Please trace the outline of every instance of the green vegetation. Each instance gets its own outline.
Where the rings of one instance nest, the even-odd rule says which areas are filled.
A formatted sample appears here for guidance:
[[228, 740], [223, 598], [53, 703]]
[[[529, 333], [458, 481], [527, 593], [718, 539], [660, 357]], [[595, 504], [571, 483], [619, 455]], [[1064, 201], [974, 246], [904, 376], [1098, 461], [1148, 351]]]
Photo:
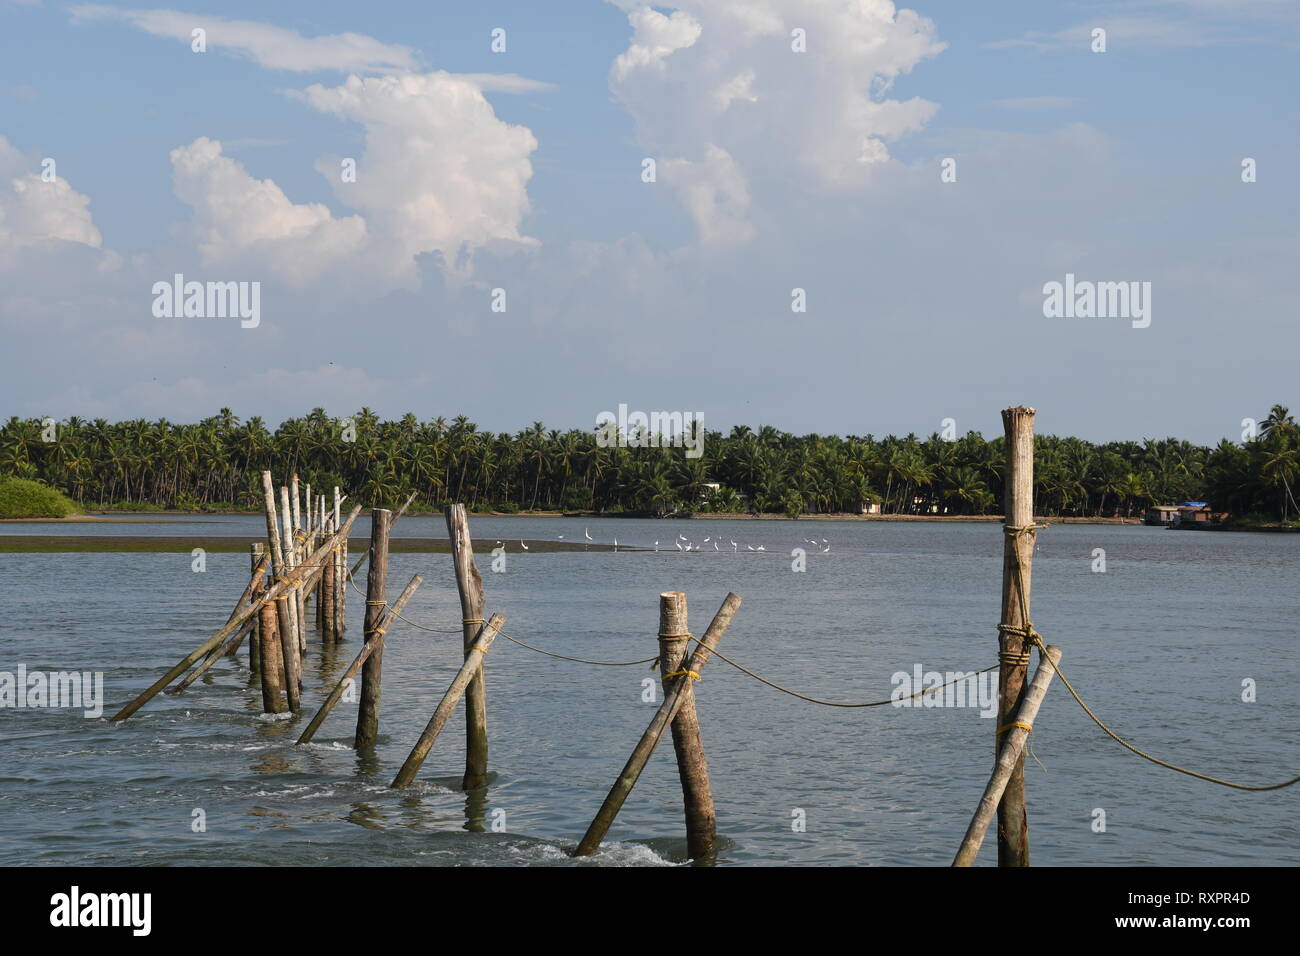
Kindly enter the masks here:
[[[884, 514], [997, 514], [1002, 494], [1003, 442], [972, 432], [951, 442], [941, 438], [792, 435], [768, 426], [706, 433], [701, 458], [686, 458], [681, 448], [601, 448], [593, 432], [547, 430], [540, 422], [515, 434], [482, 432], [464, 417], [421, 422], [410, 413], [397, 421], [382, 421], [367, 408], [353, 415], [351, 431], [319, 409], [269, 430], [260, 417], [242, 421], [225, 409], [198, 424], [70, 419], [56, 427], [56, 441], [43, 441], [40, 421], [11, 418], [0, 430], [0, 475], [44, 480], [88, 507], [124, 509], [256, 510], [261, 503], [260, 471], [269, 467], [280, 481], [294, 471], [316, 488], [340, 486], [365, 505], [394, 506], [415, 490], [421, 509], [461, 500], [474, 510], [552, 510], [661, 515], [699, 511], [783, 514], [859, 512], [865, 503], [879, 503]], [[1207, 499], [1215, 509], [1283, 522], [1298, 512], [1292, 492], [1300, 470], [1300, 431], [1285, 408], [1274, 405], [1257, 441], [1238, 446], [1226, 440], [1214, 449], [1172, 439], [1096, 443], [1041, 434], [1036, 443], [1036, 514], [1062, 516], [1137, 516], [1150, 504]]]
[[80, 512], [78, 506], [58, 491], [37, 481], [0, 476], [0, 518], [63, 518]]

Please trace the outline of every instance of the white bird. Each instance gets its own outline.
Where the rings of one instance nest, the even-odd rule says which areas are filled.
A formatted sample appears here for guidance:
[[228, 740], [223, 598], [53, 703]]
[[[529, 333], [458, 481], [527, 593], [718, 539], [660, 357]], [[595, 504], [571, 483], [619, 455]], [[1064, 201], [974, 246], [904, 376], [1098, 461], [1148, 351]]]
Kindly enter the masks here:
[[616, 552], [618, 545], [617, 538], [613, 538], [613, 545]]
[[761, 545], [755, 550], [760, 551], [766, 551], [765, 546]]
[[527, 545], [526, 545], [522, 539], [520, 541], [520, 545], [525, 551], [529, 550]]
[[678, 542], [675, 542], [676, 546], [679, 551], [683, 551], [684, 550], [680, 541], [676, 541]]
[[587, 541], [594, 541], [594, 539], [590, 536], [588, 528], [584, 528], [584, 535]]
[[737, 543], [733, 540], [730, 541], [731, 546], [732, 544], [733, 552], [737, 551], [738, 547]]
[[678, 539], [683, 540], [688, 540], [684, 534], [679, 533], [678, 538]]
[[823, 553], [828, 553], [830, 550], [830, 546], [828, 543], [827, 546], [822, 552]]
[[703, 543], [709, 543], [710, 541], [710, 537], [706, 537], [703, 539]]
[[657, 539], [654, 544], [655, 544], [655, 552], [659, 552], [659, 542]]
[[717, 542], [715, 540], [713, 543], [715, 551], [719, 551], [720, 549]]
[[747, 550], [752, 551], [756, 550], [752, 547], [754, 546], [747, 545], [746, 544]]

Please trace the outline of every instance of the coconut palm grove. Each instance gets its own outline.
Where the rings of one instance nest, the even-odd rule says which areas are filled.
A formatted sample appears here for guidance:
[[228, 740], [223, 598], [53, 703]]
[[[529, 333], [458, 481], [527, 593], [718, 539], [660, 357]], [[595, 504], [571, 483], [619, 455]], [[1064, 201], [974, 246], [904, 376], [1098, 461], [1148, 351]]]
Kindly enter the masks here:
[[[123, 510], [254, 510], [261, 506], [260, 470], [287, 464], [314, 487], [341, 486], [375, 507], [394, 506], [415, 491], [419, 508], [460, 500], [476, 511], [555, 511], [662, 516], [698, 512], [789, 515], [859, 513], [870, 503], [887, 515], [982, 515], [998, 513], [1002, 493], [1003, 440], [971, 432], [960, 438], [793, 435], [769, 426], [706, 432], [702, 456], [691, 459], [673, 447], [601, 447], [595, 432], [547, 430], [541, 422], [513, 434], [481, 431], [463, 416], [420, 422], [413, 413], [387, 422], [365, 407], [349, 419], [332, 418], [320, 408], [271, 428], [258, 416], [242, 420], [227, 409], [199, 422], [9, 419], [0, 430], [0, 478], [35, 480], [58, 490], [85, 508]], [[1300, 470], [1300, 430], [1287, 408], [1275, 404], [1250, 441], [1206, 447], [1173, 438], [1095, 444], [1073, 437], [1038, 436], [1036, 447], [1037, 514], [1056, 516], [1133, 517], [1152, 503], [1202, 500], [1242, 521], [1295, 522], [1298, 511], [1293, 493]]]

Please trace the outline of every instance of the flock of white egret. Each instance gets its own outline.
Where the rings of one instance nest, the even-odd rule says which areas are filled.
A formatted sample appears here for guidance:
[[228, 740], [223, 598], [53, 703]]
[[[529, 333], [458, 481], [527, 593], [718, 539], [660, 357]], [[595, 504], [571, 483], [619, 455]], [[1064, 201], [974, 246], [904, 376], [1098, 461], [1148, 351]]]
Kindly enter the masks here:
[[[720, 545], [721, 539], [710, 536], [704, 537], [701, 544], [697, 545], [683, 534], [679, 534], [673, 542], [677, 551], [682, 553], [707, 550], [704, 545], [712, 544], [713, 551], [718, 552], [726, 551]], [[805, 538], [802, 543], [809, 545], [823, 553], [829, 553], [832, 547], [826, 538], [819, 539]], [[766, 552], [765, 544], [756, 546], [745, 544], [746, 550], [750, 552]], [[732, 553], [738, 553], [741, 545], [733, 539], [727, 539]], [[584, 537], [587, 542], [598, 543], [591, 535], [588, 526], [584, 530]], [[653, 549], [656, 553], [661, 550], [661, 541], [655, 540]], [[530, 550], [522, 538], [518, 543], [524, 551]], [[618, 551], [619, 543], [616, 537], [612, 541], [614, 550]], [[565, 541], [565, 535], [559, 533], [556, 540]], [[496, 540], [496, 546], [503, 547], [502, 541]]]

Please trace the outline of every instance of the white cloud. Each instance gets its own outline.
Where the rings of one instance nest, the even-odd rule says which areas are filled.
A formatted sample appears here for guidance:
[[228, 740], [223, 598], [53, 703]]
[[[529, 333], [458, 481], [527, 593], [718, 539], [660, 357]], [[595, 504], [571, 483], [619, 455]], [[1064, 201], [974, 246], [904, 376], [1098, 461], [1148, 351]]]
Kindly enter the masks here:
[[194, 228], [204, 264], [270, 269], [294, 285], [303, 283], [330, 271], [340, 260], [355, 254], [366, 236], [366, 224], [358, 215], [336, 220], [327, 207], [320, 204], [293, 204], [273, 180], [255, 180], [238, 161], [223, 155], [221, 143], [203, 137], [170, 152], [176, 196], [194, 208]]
[[[897, 100], [887, 96], [897, 78], [944, 48], [931, 21], [885, 0], [677, 0], [659, 5], [667, 14], [622, 0], [611, 0], [626, 11], [634, 31], [628, 48], [610, 67], [610, 89], [635, 118], [639, 142], [662, 157], [661, 164], [690, 175], [690, 185], [681, 194], [705, 241], [757, 235], [744, 218], [750, 192], [758, 203], [766, 189], [838, 190], [859, 188], [869, 181], [872, 168], [889, 159], [888, 144], [923, 127], [938, 107], [920, 98]], [[791, 30], [806, 31], [807, 52], [792, 51]]]
[[320, 70], [359, 71], [409, 70], [418, 66], [412, 48], [401, 45], [387, 44], [363, 34], [347, 33], [306, 38], [295, 31], [266, 24], [162, 9], [146, 10], [124, 9], [91, 4], [73, 7], [72, 12], [75, 21], [100, 20], [121, 20], [154, 35], [182, 40], [189, 45], [195, 28], [205, 29], [208, 48], [249, 56], [263, 68], [302, 72]]
[[5, 137], [0, 136], [0, 250], [11, 250], [48, 244], [55, 241], [74, 242], [97, 248], [101, 246], [102, 238], [90, 214], [88, 197], [75, 191], [61, 176], [52, 182], [45, 182]]
[[361, 78], [354, 76], [335, 88], [316, 85], [289, 94], [320, 111], [364, 126], [366, 150], [358, 160], [356, 183], [341, 182], [338, 161], [322, 160], [317, 169], [332, 182], [339, 201], [364, 212], [373, 238], [395, 275], [411, 275], [415, 255], [440, 251], [450, 263], [466, 251], [495, 240], [534, 242], [520, 233], [521, 220], [530, 212], [527, 184], [533, 172], [529, 156], [537, 147], [536, 139], [527, 127], [511, 125], [498, 118], [477, 84], [464, 77], [437, 71], [429, 74]]
[[679, 159], [665, 161], [662, 167], [665, 181], [675, 188], [683, 204], [696, 223], [701, 241], [708, 243], [732, 243], [746, 241], [755, 237], [757, 231], [748, 220], [750, 196], [743, 172], [726, 150], [710, 144], [706, 150], [704, 162], [695, 162]]

